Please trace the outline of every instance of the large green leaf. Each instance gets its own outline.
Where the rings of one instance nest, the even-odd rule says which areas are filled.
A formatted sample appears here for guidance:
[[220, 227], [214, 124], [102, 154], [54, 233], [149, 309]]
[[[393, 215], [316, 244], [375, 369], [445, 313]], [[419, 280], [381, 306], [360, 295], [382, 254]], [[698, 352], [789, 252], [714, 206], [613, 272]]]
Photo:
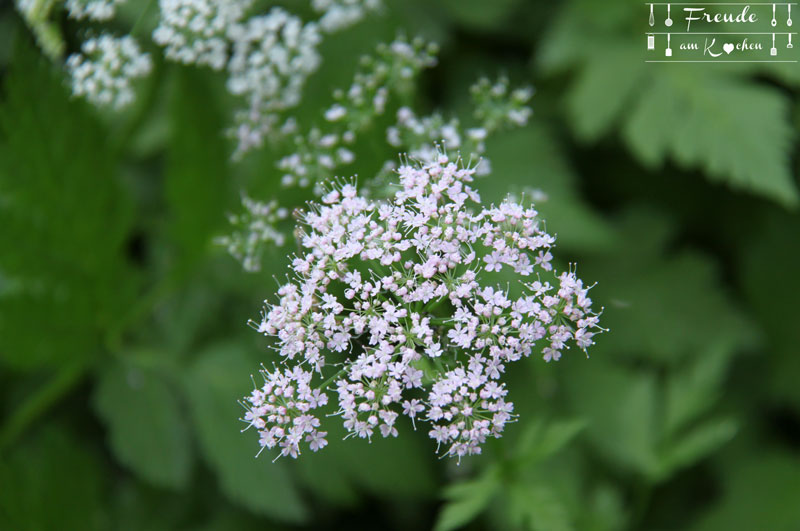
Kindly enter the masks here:
[[547, 197], [543, 200], [532, 199], [536, 208], [546, 222], [548, 231], [557, 236], [557, 245], [571, 250], [592, 251], [609, 248], [614, 239], [614, 234], [607, 221], [582, 199], [577, 190], [577, 178], [570, 164], [556, 140], [555, 131], [540, 123], [536, 123], [521, 129], [499, 133], [487, 142], [487, 150], [491, 158], [492, 174], [485, 182], [477, 181], [485, 201], [500, 201], [511, 190], [518, 196], [525, 194], [525, 199], [530, 201], [532, 190], [538, 190]]
[[80, 102], [70, 101], [61, 76], [45, 61], [21, 43], [5, 82], [5, 99], [0, 109], [0, 270], [16, 287], [0, 296], [0, 358], [17, 368], [32, 368], [90, 357], [97, 352], [104, 330], [117, 319], [130, 301], [135, 279], [125, 261], [125, 246], [131, 223], [131, 203], [118, 181], [116, 161], [102, 127]]
[[797, 457], [772, 450], [767, 456], [759, 452], [754, 453], [749, 460], [726, 468], [724, 476], [722, 497], [701, 517], [696, 525], [692, 526], [691, 531], [722, 531], [736, 529], [761, 529], [773, 531], [792, 531], [800, 528], [800, 505], [797, 500], [800, 489], [800, 462]]
[[201, 353], [196, 362], [185, 374], [184, 385], [190, 404], [199, 445], [203, 455], [218, 477], [223, 491], [233, 500], [255, 512], [275, 519], [296, 522], [303, 521], [307, 516], [304, 505], [290, 477], [286, 464], [281, 461], [272, 462], [267, 454], [256, 459], [258, 448], [257, 438], [253, 432], [241, 433], [243, 424], [238, 419], [243, 417], [244, 411], [238, 401], [247, 393], [250, 386], [248, 375], [253, 373], [257, 365], [242, 346], [235, 344], [224, 344], [212, 347]]
[[460, 528], [474, 519], [486, 509], [500, 487], [499, 479], [496, 473], [489, 471], [478, 479], [453, 485], [445, 489], [445, 496], [448, 501], [440, 512], [436, 522], [435, 531], [450, 531]]
[[[178, 391], [173, 384], [152, 368], [133, 360], [122, 360], [108, 367], [100, 374], [94, 396], [94, 407], [107, 426], [109, 443], [117, 458], [144, 479], [158, 485], [177, 489], [187, 485], [192, 461], [193, 447], [186, 421], [186, 417], [178, 400]], [[143, 354], [144, 359], [158, 355], [154, 353]]]
[[[795, 135], [789, 121], [790, 99], [781, 91], [753, 80], [753, 73], [766, 73], [795, 84], [797, 73], [787, 75], [785, 65], [756, 66], [745, 64], [708, 65], [645, 63], [643, 36], [646, 5], [625, 0], [616, 0], [600, 3], [583, 0], [574, 0], [565, 5], [546, 38], [538, 56], [539, 64], [546, 73], [574, 72], [573, 80], [565, 94], [565, 103], [573, 129], [584, 140], [597, 140], [618, 125], [630, 150], [643, 163], [655, 168], [669, 158], [685, 168], [701, 168], [710, 179], [769, 198], [789, 207], [796, 207], [799, 197], [790, 166], [791, 148]], [[753, 28], [748, 31], [768, 31]]]

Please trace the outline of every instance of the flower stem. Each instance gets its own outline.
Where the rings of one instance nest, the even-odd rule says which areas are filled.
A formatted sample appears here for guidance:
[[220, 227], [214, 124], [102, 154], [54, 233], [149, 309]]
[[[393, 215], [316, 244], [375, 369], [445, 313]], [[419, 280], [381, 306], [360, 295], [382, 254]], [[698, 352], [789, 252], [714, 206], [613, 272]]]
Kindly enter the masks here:
[[0, 451], [10, 447], [26, 429], [80, 382], [86, 373], [89, 366], [84, 360], [61, 368], [44, 386], [39, 389], [30, 397], [8, 418], [0, 430]]

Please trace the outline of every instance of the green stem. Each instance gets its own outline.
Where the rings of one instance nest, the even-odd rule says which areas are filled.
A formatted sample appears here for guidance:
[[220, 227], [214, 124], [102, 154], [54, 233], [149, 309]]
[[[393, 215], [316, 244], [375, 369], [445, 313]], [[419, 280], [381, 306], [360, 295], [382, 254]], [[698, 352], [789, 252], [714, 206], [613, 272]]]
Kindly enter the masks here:
[[330, 383], [331, 383], [336, 379], [346, 372], [347, 368], [348, 367], [344, 367], [336, 373], [323, 382], [319, 387], [319, 389], [325, 390]]
[[67, 366], [61, 369], [42, 387], [29, 397], [25, 401], [7, 420], [0, 431], [0, 451], [10, 447], [26, 429], [44, 414], [57, 402], [78, 384], [86, 373], [89, 365], [84, 361]]

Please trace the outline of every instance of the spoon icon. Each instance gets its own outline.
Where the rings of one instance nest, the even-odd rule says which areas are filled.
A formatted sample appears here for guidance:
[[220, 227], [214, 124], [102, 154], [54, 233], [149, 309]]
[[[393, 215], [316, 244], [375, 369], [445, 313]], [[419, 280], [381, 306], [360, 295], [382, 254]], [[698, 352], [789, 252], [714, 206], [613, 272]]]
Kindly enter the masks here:
[[773, 17], [771, 23], [772, 27], [774, 27], [777, 25], [776, 14], [776, 4], [773, 4]]
[[654, 26], [655, 21], [654, 20], [654, 8], [653, 4], [650, 4], [650, 9], [649, 24], [651, 27]]
[[673, 23], [673, 22], [670, 15], [670, 8], [671, 8], [670, 4], [667, 4], [668, 14], [667, 12], [667, 17], [665, 21], [665, 25], [668, 27], [671, 27]]
[[792, 26], [791, 11], [791, 4], [787, 4], [788, 10], [787, 26], [791, 27]]

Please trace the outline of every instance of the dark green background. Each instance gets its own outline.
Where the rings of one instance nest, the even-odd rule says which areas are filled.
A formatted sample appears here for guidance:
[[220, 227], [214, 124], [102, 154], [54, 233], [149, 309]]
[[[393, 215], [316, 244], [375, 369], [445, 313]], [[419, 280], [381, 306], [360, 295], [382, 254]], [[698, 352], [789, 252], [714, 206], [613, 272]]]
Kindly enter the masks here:
[[[468, 86], [480, 75], [502, 75], [536, 87], [531, 125], [496, 135], [487, 145], [494, 176], [477, 184], [486, 201], [528, 186], [549, 194], [540, 207], [557, 238], [560, 262], [576, 261], [611, 332], [600, 337], [589, 359], [573, 351], [557, 364], [528, 359], [509, 368], [509, 388], [520, 418], [478, 458], [437, 460], [434, 442], [404, 424], [397, 440], [340, 441], [335, 427], [325, 452], [272, 463], [268, 454], [255, 461], [256, 434], [241, 434], [239, 398], [251, 390], [249, 375], [274, 359], [263, 339], [244, 325], [272, 295], [293, 245], [267, 252], [264, 272], [249, 276], [210, 239], [228, 230], [225, 215], [236, 210], [241, 189], [265, 200], [277, 191], [279, 175], [269, 148], [232, 164], [224, 133], [236, 103], [225, 94], [223, 76], [156, 60], [154, 74], [140, 86], [139, 102], [121, 114], [101, 112], [69, 97], [60, 68], [43, 57], [10, 5], [0, 11], [0, 529], [422, 529], [433, 528], [568, 530], [800, 530], [800, 215], [798, 211], [798, 145], [800, 68], [795, 64], [678, 65], [644, 64], [647, 8], [634, 1], [389, 0], [383, 13], [325, 41], [322, 69], [310, 79], [298, 117], [311, 124], [331, 102], [330, 88], [347, 85], [359, 56], [401, 30], [440, 42], [440, 65], [422, 76], [415, 106], [420, 114], [437, 110], [469, 119]], [[372, 142], [352, 171], [364, 177], [396, 155]], [[145, 3], [131, 2], [114, 28], [125, 33]], [[86, 30], [63, 20], [68, 49], [75, 50]], [[280, 193], [286, 205], [311, 197], [304, 192]], [[383, 144], [385, 120], [369, 133]], [[290, 2], [287, 8], [308, 16], [306, 3]]]

